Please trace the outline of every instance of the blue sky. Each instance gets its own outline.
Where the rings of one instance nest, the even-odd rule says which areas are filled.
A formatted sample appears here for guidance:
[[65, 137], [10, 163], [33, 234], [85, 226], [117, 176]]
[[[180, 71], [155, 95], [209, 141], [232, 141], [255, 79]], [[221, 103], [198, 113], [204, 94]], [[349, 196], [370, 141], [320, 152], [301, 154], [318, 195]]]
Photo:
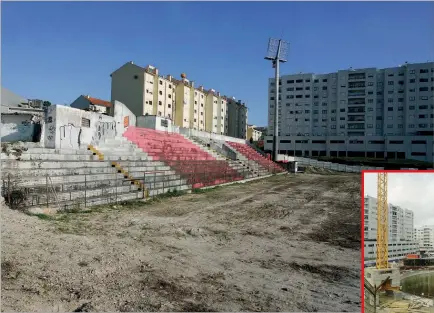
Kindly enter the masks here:
[[265, 125], [267, 121], [267, 79], [273, 75], [271, 64], [263, 59], [266, 53], [268, 38], [281, 36], [291, 43], [288, 62], [282, 66], [282, 73], [305, 72], [326, 73], [350, 67], [392, 67], [406, 62], [423, 62], [434, 59], [434, 2], [252, 2], [20, 2], [2, 2], [2, 86], [25, 97], [46, 99], [57, 104], [70, 103], [82, 93], [110, 100], [110, 73], [131, 59], [138, 65], [152, 64], [159, 68], [161, 73], [178, 77], [183, 72], [197, 83], [245, 101], [249, 108], [249, 123]]

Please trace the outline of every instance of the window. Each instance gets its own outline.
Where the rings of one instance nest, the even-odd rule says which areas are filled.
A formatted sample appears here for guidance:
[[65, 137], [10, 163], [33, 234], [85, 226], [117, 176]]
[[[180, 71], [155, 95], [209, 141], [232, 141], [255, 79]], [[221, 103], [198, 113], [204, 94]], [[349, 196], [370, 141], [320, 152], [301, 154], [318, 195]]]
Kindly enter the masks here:
[[149, 100], [149, 105], [152, 105], [153, 104], [151, 100]]
[[159, 94], [162, 95], [163, 94], [162, 91], [159, 91]]
[[426, 96], [420, 96], [420, 100], [428, 100], [428, 97]]
[[409, 101], [415, 101], [415, 97], [409, 97]]
[[368, 99], [368, 103], [373, 103], [373, 99]]
[[388, 107], [388, 111], [391, 112], [389, 111], [393, 111], [393, 107]]
[[341, 112], [345, 112], [345, 108], [341, 108], [340, 111]]
[[331, 125], [331, 129], [336, 129], [336, 125]]
[[327, 79], [323, 79], [322, 82], [326, 83], [327, 81]]
[[310, 95], [305, 95], [305, 98], [310, 98]]
[[327, 90], [327, 86], [323, 86], [322, 89], [323, 90]]
[[419, 110], [423, 110], [428, 109], [428, 105], [420, 105], [419, 108]]
[[420, 69], [420, 73], [427, 73], [430, 71], [427, 69]]
[[393, 102], [393, 98], [388, 98], [388, 102], [391, 103]]
[[421, 91], [427, 91], [430, 89], [427, 87], [420, 87], [419, 90], [419, 91], [423, 92]]
[[410, 78], [409, 83], [415, 83], [416, 80], [415, 79], [411, 79]]
[[305, 87], [305, 90], [310, 90], [310, 87]]
[[388, 85], [394, 85], [394, 81], [388, 81]]
[[169, 98], [173, 97], [169, 94], [168, 97]]
[[81, 125], [82, 127], [86, 127], [89, 128], [90, 126], [90, 119], [84, 118], [82, 118], [81, 121]]
[[389, 124], [388, 123], [387, 128], [393, 128], [393, 124]]
[[398, 111], [403, 111], [404, 107], [400, 106], [399, 108], [398, 106]]
[[161, 105], [162, 105], [162, 101], [158, 101], [158, 104]]
[[294, 80], [287, 80], [287, 84], [293, 84], [294, 82]]
[[160, 85], [163, 85], [163, 82], [161, 80], [159, 81]]
[[373, 128], [373, 124], [367, 124], [367, 128]]

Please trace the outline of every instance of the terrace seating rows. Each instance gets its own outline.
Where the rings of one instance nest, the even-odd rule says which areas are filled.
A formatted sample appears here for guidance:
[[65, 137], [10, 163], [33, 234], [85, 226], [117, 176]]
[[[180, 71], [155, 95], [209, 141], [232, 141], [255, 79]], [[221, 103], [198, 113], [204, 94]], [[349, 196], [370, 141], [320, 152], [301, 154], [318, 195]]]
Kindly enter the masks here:
[[243, 144], [232, 142], [226, 142], [226, 144], [234, 149], [248, 159], [256, 162], [261, 166], [265, 168], [274, 173], [280, 173], [285, 171], [282, 167], [268, 159], [264, 157], [259, 153], [252, 148], [245, 144]]
[[198, 188], [220, 184], [244, 179], [238, 172], [230, 167], [227, 162], [218, 160], [210, 154], [204, 151], [181, 135], [173, 133], [169, 133], [145, 128], [133, 127], [129, 127], [123, 136], [135, 144], [145, 152], [154, 160], [159, 160], [164, 162], [172, 168], [183, 177], [187, 179], [188, 184], [191, 184], [193, 188]]

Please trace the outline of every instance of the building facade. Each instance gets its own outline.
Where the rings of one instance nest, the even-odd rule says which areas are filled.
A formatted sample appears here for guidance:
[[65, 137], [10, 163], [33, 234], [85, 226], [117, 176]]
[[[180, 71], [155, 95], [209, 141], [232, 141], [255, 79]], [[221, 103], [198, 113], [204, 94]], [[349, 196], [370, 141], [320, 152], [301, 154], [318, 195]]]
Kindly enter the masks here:
[[248, 110], [246, 105], [241, 100], [237, 100], [233, 97], [226, 97], [227, 106], [228, 124], [228, 136], [239, 138], [247, 139], [247, 128]]
[[271, 150], [274, 125], [274, 108], [276, 96], [279, 100], [279, 150], [290, 155], [309, 156], [338, 156], [401, 159], [413, 159], [432, 162], [433, 158], [434, 68], [434, 61], [429, 63], [407, 64], [398, 67], [381, 69], [373, 68], [341, 70], [331, 74], [298, 74], [281, 76], [279, 83], [279, 95], [275, 95], [275, 79], [269, 79], [268, 88], [269, 99], [268, 126], [268, 135], [266, 139], [265, 150]]
[[258, 129], [255, 125], [248, 125], [247, 132], [247, 140], [253, 139], [252, 140], [255, 142], [259, 140], [262, 136], [262, 131]]
[[[419, 247], [418, 243], [414, 239], [414, 218], [413, 211], [392, 204], [388, 204], [388, 220], [389, 230], [388, 234], [389, 246], [389, 258], [393, 258], [397, 259], [402, 258], [411, 253], [417, 252]], [[375, 259], [376, 255], [377, 218], [377, 199], [369, 196], [365, 196], [364, 201], [364, 229], [365, 251], [365, 259]]]
[[95, 98], [88, 95], [80, 95], [79, 97], [70, 104], [70, 107], [84, 110], [107, 114], [111, 114], [112, 104], [111, 102]]
[[[234, 112], [235, 116], [231, 117], [227, 97], [212, 89], [206, 91], [202, 86], [195, 88], [194, 82], [187, 79], [185, 74], [181, 74], [181, 79], [176, 79], [169, 75], [165, 77], [159, 75], [158, 69], [152, 66], [141, 67], [129, 61], [111, 74], [112, 83], [111, 94], [112, 101], [116, 100], [125, 104], [136, 116], [147, 115], [155, 115], [171, 119], [177, 126], [245, 139], [247, 123], [247, 108], [241, 102], [233, 107], [241, 107], [243, 108]], [[232, 121], [232, 127], [232, 136], [229, 129]]]
[[415, 241], [419, 244], [420, 248], [433, 249], [434, 249], [434, 225], [429, 226], [425, 224], [425, 226], [415, 228], [414, 231], [414, 237]]

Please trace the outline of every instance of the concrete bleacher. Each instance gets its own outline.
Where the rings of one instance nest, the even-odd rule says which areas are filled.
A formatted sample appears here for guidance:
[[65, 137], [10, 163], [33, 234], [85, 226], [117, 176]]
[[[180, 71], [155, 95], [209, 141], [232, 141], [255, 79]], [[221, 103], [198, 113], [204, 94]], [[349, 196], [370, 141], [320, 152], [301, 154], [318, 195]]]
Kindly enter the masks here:
[[224, 150], [223, 147], [224, 142], [212, 141], [208, 138], [195, 137], [187, 138], [193, 142], [198, 146], [205, 151], [207, 151], [218, 159], [222, 160], [226, 160], [230, 167], [243, 174], [244, 178], [249, 178], [265, 176], [270, 174], [267, 170], [260, 167], [254, 162], [237, 158], [236, 153], [231, 154]]
[[255, 150], [246, 144], [244, 144], [233, 142], [226, 142], [225, 144], [230, 147], [236, 151], [243, 157], [240, 158], [256, 162], [263, 170], [266, 170], [273, 174], [285, 172], [285, 170], [281, 166], [266, 158]]
[[175, 133], [170, 133], [147, 128], [129, 127], [123, 136], [143, 150], [152, 160], [158, 160], [162, 161], [173, 169], [182, 177], [187, 179], [187, 183], [192, 185], [192, 188], [198, 188], [236, 181], [244, 179], [244, 177], [237, 171], [229, 166], [225, 160], [220, 160], [213, 155], [202, 149], [182, 135]]
[[90, 206], [139, 199], [147, 196], [151, 197], [160, 194], [175, 190], [187, 190], [191, 189], [186, 180], [182, 178], [162, 162], [152, 160], [141, 150], [123, 138], [113, 138], [101, 143], [95, 148], [101, 155], [95, 153], [87, 147], [73, 150], [67, 149], [53, 149], [34, 147], [20, 149], [20, 153], [10, 154], [2, 153], [2, 196], [7, 196], [8, 191], [18, 190], [26, 196], [22, 206], [47, 206], [62, 209]]

